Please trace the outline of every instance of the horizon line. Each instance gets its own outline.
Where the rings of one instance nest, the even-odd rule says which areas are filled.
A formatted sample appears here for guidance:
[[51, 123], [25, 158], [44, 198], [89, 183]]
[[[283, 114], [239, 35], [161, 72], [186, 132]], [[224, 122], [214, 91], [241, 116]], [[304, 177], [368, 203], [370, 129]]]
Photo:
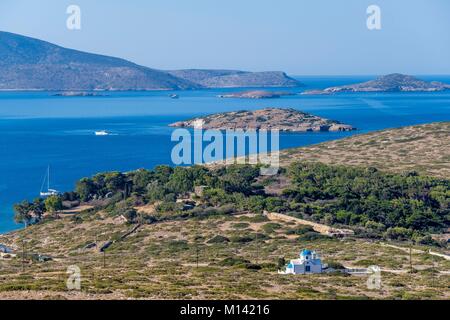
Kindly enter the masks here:
[[233, 71], [256, 72], [282, 72], [286, 73], [289, 77], [366, 77], [381, 76], [389, 74], [397, 73], [415, 76], [450, 76], [450, 74], [444, 73], [410, 73], [396, 72], [365, 74], [340, 74], [336, 73], [326, 74], [298, 74], [295, 72], [291, 72], [280, 69], [276, 70], [266, 70], [255, 71], [250, 69], [242, 68], [226, 68], [215, 67], [211, 68], [205, 67], [195, 67], [171, 68], [164, 68], [154, 67], [142, 64], [131, 59], [125, 58], [115, 55], [86, 51], [81, 49], [77, 49], [72, 47], [68, 47], [46, 40], [28, 35], [23, 34], [4, 30], [0, 30], [0, 33], [8, 33], [41, 41], [66, 49], [91, 54], [108, 57], [114, 58], [121, 59], [140, 66], [165, 72], [169, 71], [186, 70], [218, 70]]

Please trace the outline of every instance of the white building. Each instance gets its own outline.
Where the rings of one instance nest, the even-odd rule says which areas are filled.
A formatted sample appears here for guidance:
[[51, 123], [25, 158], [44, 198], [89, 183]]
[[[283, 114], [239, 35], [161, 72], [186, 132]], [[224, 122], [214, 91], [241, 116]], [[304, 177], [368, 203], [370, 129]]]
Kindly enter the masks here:
[[284, 274], [305, 274], [318, 273], [322, 273], [323, 267], [321, 260], [319, 256], [316, 252], [305, 249], [300, 254], [300, 259], [291, 260], [287, 266], [285, 271], [279, 271], [279, 273]]

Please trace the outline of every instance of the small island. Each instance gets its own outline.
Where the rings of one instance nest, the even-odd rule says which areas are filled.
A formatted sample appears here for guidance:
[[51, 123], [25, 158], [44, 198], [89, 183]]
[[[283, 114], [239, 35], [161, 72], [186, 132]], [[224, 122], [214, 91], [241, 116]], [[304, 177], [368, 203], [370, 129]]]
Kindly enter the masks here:
[[285, 72], [279, 71], [272, 71], [252, 72], [236, 70], [216, 70], [194, 69], [190, 69], [186, 70], [178, 70], [168, 71], [169, 74], [179, 79], [181, 79], [202, 88], [284, 88], [288, 87], [292, 88], [297, 87], [301, 87], [304, 85], [297, 80], [289, 76]]
[[303, 92], [304, 95], [325, 94], [329, 94], [345, 92], [436, 92], [450, 90], [450, 85], [440, 82], [434, 81], [430, 82], [422, 80], [412, 76], [395, 73], [379, 77], [377, 79], [361, 83], [341, 86], [331, 87], [321, 90], [311, 90]]
[[301, 132], [348, 131], [357, 130], [353, 126], [341, 123], [337, 121], [326, 119], [290, 108], [268, 108], [254, 111], [239, 111], [215, 114], [204, 117], [196, 118], [190, 120], [177, 122], [170, 125], [172, 127], [180, 127], [193, 128], [199, 121], [203, 121], [202, 129], [209, 130], [225, 130], [229, 129], [234, 130], [238, 129], [249, 130], [277, 130], [287, 132]]
[[53, 95], [53, 96], [60, 97], [104, 97], [108, 96], [108, 95], [96, 92], [88, 92], [70, 91], [63, 91], [65, 92], [61, 92], [54, 94]]
[[269, 99], [280, 98], [283, 96], [290, 96], [295, 95], [294, 93], [286, 92], [274, 91], [255, 90], [251, 91], [244, 91], [226, 94], [220, 95], [217, 97], [222, 98], [232, 98], [253, 99]]

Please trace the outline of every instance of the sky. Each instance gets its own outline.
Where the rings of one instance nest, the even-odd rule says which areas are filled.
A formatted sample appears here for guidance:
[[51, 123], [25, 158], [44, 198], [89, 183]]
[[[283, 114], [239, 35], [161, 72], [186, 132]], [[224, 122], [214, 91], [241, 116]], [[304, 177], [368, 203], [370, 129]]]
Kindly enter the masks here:
[[[450, 0], [227, 0], [38, 0], [0, 0], [0, 30], [31, 36], [74, 49], [124, 58], [149, 67], [161, 69], [204, 68], [223, 69], [237, 69], [253, 71], [285, 71], [292, 75], [372, 75], [396, 72], [419, 75], [430, 74], [450, 74]], [[81, 30], [70, 30], [65, 26], [68, 16], [66, 12], [68, 5], [78, 5], [81, 10]], [[366, 11], [369, 5], [378, 5], [381, 11], [381, 30], [368, 30], [366, 23], [368, 16]]]

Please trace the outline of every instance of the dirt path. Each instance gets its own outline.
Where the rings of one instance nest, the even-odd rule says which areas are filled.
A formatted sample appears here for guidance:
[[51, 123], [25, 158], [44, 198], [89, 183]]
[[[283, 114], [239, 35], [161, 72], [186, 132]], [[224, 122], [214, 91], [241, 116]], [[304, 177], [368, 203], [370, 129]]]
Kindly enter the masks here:
[[264, 213], [270, 220], [275, 220], [290, 221], [305, 225], [311, 226], [315, 231], [324, 235], [330, 236], [337, 235], [343, 235], [341, 236], [349, 235], [353, 235], [354, 233], [352, 230], [335, 228], [322, 224], [302, 219], [278, 213]]
[[441, 257], [447, 260], [450, 260], [450, 255], [448, 255], [444, 254], [431, 251], [431, 248], [428, 253], [428, 254], [436, 256]]
[[[412, 249], [411, 252], [417, 254], [428, 254], [446, 259], [446, 260], [450, 260], [450, 255], [448, 255], [441, 253], [431, 251], [431, 249], [428, 251], [421, 250], [417, 249]], [[380, 244], [383, 246], [389, 247], [393, 248], [404, 251], [404, 252], [409, 253], [409, 248], [402, 247], [394, 245], [382, 243]]]

